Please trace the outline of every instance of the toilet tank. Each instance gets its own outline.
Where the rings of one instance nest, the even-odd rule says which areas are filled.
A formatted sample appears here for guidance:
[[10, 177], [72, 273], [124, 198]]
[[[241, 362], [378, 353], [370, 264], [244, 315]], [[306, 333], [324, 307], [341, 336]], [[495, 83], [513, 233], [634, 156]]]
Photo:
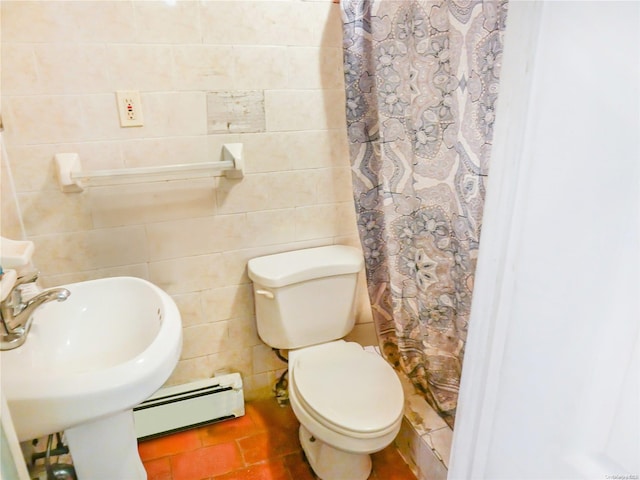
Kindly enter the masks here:
[[339, 339], [351, 331], [355, 322], [355, 301], [358, 275], [364, 265], [361, 251], [353, 247], [335, 245], [287, 252], [251, 259], [248, 263], [248, 274], [254, 284], [254, 292], [258, 334], [264, 342], [272, 347], [284, 349], [294, 349]]

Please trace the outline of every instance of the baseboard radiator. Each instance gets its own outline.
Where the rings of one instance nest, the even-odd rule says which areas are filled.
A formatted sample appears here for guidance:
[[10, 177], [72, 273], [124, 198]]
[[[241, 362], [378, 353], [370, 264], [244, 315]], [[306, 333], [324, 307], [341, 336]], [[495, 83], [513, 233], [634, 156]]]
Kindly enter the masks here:
[[182, 385], [162, 388], [151, 397], [134, 408], [134, 416], [137, 438], [143, 440], [196, 427], [223, 420], [242, 416], [245, 412], [242, 380], [239, 373], [232, 373]]

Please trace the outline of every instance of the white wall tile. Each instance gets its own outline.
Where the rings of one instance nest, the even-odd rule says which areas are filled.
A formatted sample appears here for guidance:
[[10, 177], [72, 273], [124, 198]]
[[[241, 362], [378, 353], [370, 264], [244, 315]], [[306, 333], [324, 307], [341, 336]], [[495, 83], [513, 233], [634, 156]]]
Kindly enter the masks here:
[[0, 231], [5, 238], [20, 239], [24, 237], [24, 229], [22, 224], [22, 220], [17, 202], [16, 192], [12, 181], [9, 164], [5, 155], [0, 158]]
[[[63, 94], [102, 93], [110, 90], [112, 82], [106, 67], [108, 61], [106, 48], [100, 44], [58, 44], [51, 43], [33, 45], [36, 65], [39, 78], [39, 91], [45, 94]], [[69, 68], [69, 65], [74, 65], [74, 68]]]
[[264, 345], [257, 345], [252, 348], [253, 354], [253, 373], [256, 374], [275, 370], [281, 368], [286, 368], [286, 364], [276, 356], [271, 347]]
[[265, 107], [267, 131], [326, 130], [336, 128], [346, 128], [346, 121], [344, 111], [344, 92], [339, 90], [274, 90], [265, 92]]
[[215, 222], [215, 217], [209, 217], [195, 218], [151, 224], [146, 226], [150, 251], [151, 260], [172, 259], [212, 253], [219, 251], [213, 248], [212, 240], [216, 233]]
[[241, 374], [243, 380], [252, 375], [251, 366], [251, 355], [247, 353], [247, 349], [237, 348], [233, 346], [224, 351], [208, 355], [204, 357], [197, 357], [199, 363], [203, 362], [210, 369], [210, 373], [204, 377], [202, 376], [198, 378], [212, 377], [218, 372], [237, 372]]
[[[178, 136], [151, 138], [143, 138], [120, 142], [120, 147], [125, 165], [129, 167], [142, 167], [206, 162], [218, 160], [209, 154], [209, 145], [207, 136], [202, 135], [198, 136]], [[215, 180], [211, 180], [212, 184], [215, 187]]]
[[216, 213], [215, 198], [215, 183], [212, 178], [181, 181], [154, 182], [148, 183], [89, 188], [88, 194], [90, 201], [91, 215], [94, 227], [101, 227], [143, 224], [198, 217], [210, 216]]
[[338, 168], [319, 169], [316, 174], [318, 179], [317, 182], [318, 188], [317, 199], [318, 203], [347, 202], [352, 200], [353, 196], [351, 188], [351, 169], [347, 167]]
[[202, 25], [204, 42], [213, 44], [264, 45], [329, 46], [340, 47], [342, 43], [340, 12], [337, 5], [326, 3], [287, 1], [219, 1], [202, 3]]
[[[14, 44], [3, 42], [0, 46], [1, 51], [2, 69], [2, 93], [5, 95], [32, 95], [41, 92], [33, 45], [29, 44]], [[2, 33], [4, 38], [4, 30]]]
[[178, 307], [181, 317], [183, 327], [207, 323], [202, 311], [201, 296], [200, 292], [191, 292], [189, 293], [172, 295], [172, 297]]
[[52, 2], [48, 0], [39, 1], [5, 0], [2, 7], [3, 13], [3, 42], [33, 42], [37, 43], [48, 42], [65, 43], [79, 41], [98, 43], [102, 42], [125, 43], [135, 42], [137, 35], [137, 31], [132, 3], [126, 0], [102, 1], [60, 1]]
[[202, 135], [206, 134], [206, 96], [204, 92], [193, 91], [193, 92], [151, 93], [142, 95], [142, 100], [144, 111], [145, 126], [149, 131], [149, 136], [156, 137]]
[[[86, 43], [132, 43], [136, 41], [137, 35], [137, 30], [132, 2], [128, 0], [92, 1], [85, 1], [45, 2], [47, 3], [51, 3], [56, 11], [62, 13], [65, 9], [68, 13], [64, 23], [69, 29], [74, 31], [78, 41]], [[59, 3], [63, 3], [63, 9]]]
[[337, 216], [333, 205], [317, 205], [313, 206], [303, 207], [296, 208], [295, 212], [296, 240], [306, 240], [331, 236], [337, 234]]
[[245, 168], [248, 173], [264, 172], [283, 171], [291, 169], [291, 164], [300, 153], [292, 144], [292, 139], [288, 132], [279, 132], [277, 133], [264, 133], [244, 134], [242, 137], [242, 142], [244, 146], [245, 160]]
[[262, 344], [262, 342], [258, 335], [255, 319], [252, 315], [251, 317], [244, 317], [231, 319], [229, 322], [229, 340], [231, 344], [237, 347], [247, 348]]
[[286, 88], [288, 83], [287, 78], [288, 71], [287, 67], [286, 48], [282, 47], [242, 46], [234, 46], [232, 55], [235, 63], [235, 76], [233, 84], [235, 90], [242, 89], [248, 90], [277, 89]]
[[202, 310], [207, 321], [213, 321], [226, 320], [234, 318], [245, 318], [253, 316], [253, 291], [251, 285], [247, 284], [241, 285], [233, 285], [204, 291], [200, 294]]
[[73, 15], [68, 15], [69, 12], [52, 2], [41, 1], [31, 2], [19, 1], [2, 1], [2, 42], [69, 42], [77, 39], [76, 21]]
[[233, 47], [229, 46], [197, 45], [181, 45], [173, 47], [173, 82], [176, 90], [228, 90], [242, 88], [236, 85], [236, 61]]
[[158, 260], [205, 254], [247, 248], [250, 238], [256, 233], [247, 231], [246, 224], [246, 217], [243, 213], [233, 215], [219, 215], [212, 217], [194, 218], [170, 222], [151, 224], [146, 226], [151, 259]]
[[280, 25], [286, 25], [290, 30], [285, 41], [287, 45], [302, 46], [341, 46], [342, 42], [340, 17], [337, 5], [313, 2], [314, 3], [290, 2], [288, 6], [288, 15], [284, 17], [279, 16]]
[[267, 172], [340, 166], [345, 167], [349, 166], [347, 145], [345, 133], [339, 130], [310, 130], [308, 131], [274, 132], [243, 135], [242, 139], [245, 146], [246, 162], [246, 171], [251, 172]]
[[240, 182], [233, 179], [220, 178], [217, 193], [218, 208], [221, 213], [235, 213], [279, 209], [314, 204], [316, 197], [316, 179], [313, 173], [303, 172], [282, 172], [278, 173], [253, 174], [248, 175]]
[[215, 366], [215, 357], [212, 355], [192, 358], [184, 360], [180, 360], [165, 385], [179, 385], [188, 383], [194, 381], [212, 377]]
[[266, 209], [270, 208], [270, 200], [271, 192], [267, 174], [252, 174], [245, 176], [240, 182], [234, 179], [220, 178], [216, 193], [218, 209], [220, 213], [236, 213]]
[[58, 234], [47, 234], [46, 236], [28, 237], [37, 244], [34, 253], [34, 263], [40, 269], [46, 272], [69, 273], [111, 267], [122, 266], [147, 262], [149, 257], [144, 228], [140, 226], [132, 226]]
[[452, 431], [449, 427], [445, 427], [438, 430], [431, 431], [427, 436], [430, 440], [432, 447], [437, 453], [446, 467], [448, 467], [453, 435]]
[[[92, 228], [92, 218], [87, 196], [83, 194], [70, 196], [54, 189], [41, 192], [33, 192], [19, 193], [18, 198], [21, 208], [26, 235], [34, 235], [69, 232], [88, 230]], [[66, 213], [62, 216], [60, 212]]]
[[89, 280], [111, 277], [126, 276], [131, 276], [148, 280], [148, 272], [147, 263], [140, 263], [121, 266], [101, 268], [57, 275], [40, 275], [40, 285], [44, 288], [48, 288], [61, 285]]
[[253, 44], [257, 43], [246, 31], [250, 27], [248, 19], [245, 15], [245, 7], [243, 1], [230, 1], [202, 2], [200, 6], [201, 20], [201, 27], [203, 39], [203, 43], [208, 44], [232, 45], [239, 44]]
[[228, 344], [228, 322], [221, 322], [209, 323], [185, 327], [183, 330], [183, 345], [181, 358], [185, 359], [217, 353], [224, 350], [225, 345]]
[[305, 41], [309, 35], [303, 36], [305, 27], [300, 21], [300, 10], [295, 2], [266, 2], [254, 1], [236, 2], [207, 2], [202, 4], [203, 38], [205, 43], [215, 43], [245, 45], [295, 45]]
[[107, 64], [112, 84], [117, 88], [113, 90], [167, 91], [172, 89], [173, 82], [172, 69], [172, 50], [170, 46], [158, 45], [110, 44], [107, 49]]
[[272, 193], [270, 201], [270, 205], [274, 208], [288, 208], [309, 205], [313, 205], [317, 203], [317, 187], [318, 179], [315, 171], [294, 171], [267, 175], [268, 183], [271, 187], [270, 190]]
[[295, 224], [291, 220], [294, 213], [294, 209], [283, 209], [281, 210], [273, 210], [258, 212], [251, 212], [247, 213], [247, 227], [250, 232], [260, 232], [260, 234], [252, 236], [249, 242], [249, 246], [261, 246], [282, 244], [295, 241]]
[[182, 294], [226, 286], [223, 270], [219, 267], [224, 261], [222, 255], [218, 254], [191, 256], [162, 261], [153, 261], [149, 263], [149, 280], [171, 294]]
[[61, 96], [43, 96], [15, 96], [7, 98], [3, 101], [3, 118], [7, 143], [15, 145], [20, 144], [29, 144], [67, 142], [86, 139], [86, 122], [83, 112], [81, 100], [78, 96], [67, 95]]
[[199, 43], [201, 39], [199, 16], [199, 2], [190, 0], [172, 1], [133, 1], [137, 30], [137, 40], [141, 43], [169, 43], [173, 44], [190, 43]]
[[288, 82], [287, 88], [294, 89], [331, 89], [344, 88], [343, 57], [342, 48], [336, 47], [287, 47], [286, 52], [286, 63]]
[[294, 132], [297, 137], [293, 144], [297, 150], [296, 158], [292, 165], [293, 169], [311, 168], [334, 167], [349, 166], [348, 146], [346, 136], [346, 130], [340, 129], [330, 129], [305, 132]]
[[296, 240], [309, 240], [309, 239], [343, 235], [347, 232], [352, 230], [355, 220], [354, 206], [350, 203], [345, 204], [334, 204], [316, 205], [296, 208], [295, 212], [296, 234]]

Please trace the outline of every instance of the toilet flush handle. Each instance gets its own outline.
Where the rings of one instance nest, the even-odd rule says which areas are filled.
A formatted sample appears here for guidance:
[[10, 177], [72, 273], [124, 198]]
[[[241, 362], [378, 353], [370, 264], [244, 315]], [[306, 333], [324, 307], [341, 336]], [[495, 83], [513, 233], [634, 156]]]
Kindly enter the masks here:
[[261, 289], [257, 289], [255, 293], [258, 295], [260, 295], [264, 296], [269, 299], [274, 299], [275, 297], [273, 293], [269, 291]]

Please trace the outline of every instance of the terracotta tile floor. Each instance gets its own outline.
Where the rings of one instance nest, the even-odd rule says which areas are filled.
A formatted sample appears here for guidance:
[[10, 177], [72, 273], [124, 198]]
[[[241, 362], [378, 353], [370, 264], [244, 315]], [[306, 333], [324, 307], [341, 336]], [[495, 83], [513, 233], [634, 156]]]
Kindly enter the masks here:
[[[281, 408], [274, 399], [246, 403], [246, 414], [242, 417], [146, 441], [140, 442], [139, 451], [148, 475], [148, 480], [311, 480], [317, 479], [303, 456], [298, 438], [298, 422], [289, 407]], [[416, 479], [393, 445], [373, 455], [373, 470], [369, 480], [414, 480]]]

